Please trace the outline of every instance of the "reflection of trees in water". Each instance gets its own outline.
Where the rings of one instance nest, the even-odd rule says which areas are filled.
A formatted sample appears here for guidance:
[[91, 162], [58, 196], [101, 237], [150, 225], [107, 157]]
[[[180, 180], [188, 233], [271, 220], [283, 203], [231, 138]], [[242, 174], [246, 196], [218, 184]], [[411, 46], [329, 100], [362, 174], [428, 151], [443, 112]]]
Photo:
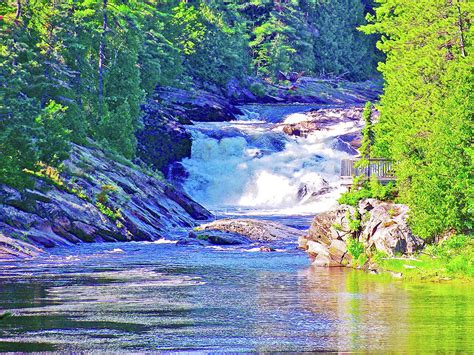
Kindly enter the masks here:
[[428, 352], [435, 352], [441, 349], [450, 352], [472, 352], [474, 348], [474, 288], [472, 283], [448, 283], [442, 284], [429, 283], [420, 285], [406, 285], [406, 291], [412, 296], [409, 300], [409, 307], [415, 311], [409, 314], [409, 331], [408, 348], [413, 349], [424, 349]]
[[309, 268], [301, 272], [305, 281], [300, 283], [298, 290], [308, 309], [317, 317], [326, 318], [331, 325], [331, 342], [340, 350], [375, 350], [412, 352], [427, 351], [451, 351], [474, 349], [474, 291], [471, 287], [464, 285], [421, 283], [417, 284], [398, 281], [388, 281], [360, 271], [337, 268]]

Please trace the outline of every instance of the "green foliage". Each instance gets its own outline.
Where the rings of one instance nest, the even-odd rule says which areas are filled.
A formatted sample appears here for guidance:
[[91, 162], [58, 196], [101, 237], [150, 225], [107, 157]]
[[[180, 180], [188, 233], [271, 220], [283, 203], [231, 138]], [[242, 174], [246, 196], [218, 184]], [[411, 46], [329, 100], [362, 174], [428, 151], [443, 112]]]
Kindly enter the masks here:
[[370, 24], [362, 29], [367, 33], [382, 35], [377, 47], [387, 54], [387, 60], [379, 66], [385, 80], [385, 90], [380, 105], [381, 117], [375, 128], [376, 140], [373, 154], [390, 158], [396, 162], [396, 173], [400, 201], [410, 206], [410, 224], [415, 234], [427, 238], [451, 229], [459, 232], [473, 230], [474, 198], [472, 132], [473, 128], [472, 71], [472, 29], [470, 19], [474, 3], [466, 0], [453, 1], [435, 0], [408, 1], [402, 0], [379, 0], [375, 15], [369, 17]]
[[251, 84], [250, 88], [249, 88], [252, 93], [253, 94], [257, 97], [264, 96], [266, 92], [265, 89], [264, 85], [260, 83], [255, 83]]
[[364, 254], [364, 250], [365, 250], [364, 246], [362, 242], [360, 242], [354, 238], [350, 238], [346, 241], [347, 245], [347, 248], [350, 255], [356, 260], [362, 255]]
[[31, 170], [25, 169], [25, 173], [35, 176], [50, 183], [55, 186], [61, 189], [66, 189], [65, 184], [59, 170], [52, 166], [47, 165], [43, 162], [39, 162], [35, 167], [35, 171]]
[[108, 198], [109, 194], [110, 194], [117, 191], [117, 187], [112, 185], [107, 184], [101, 186], [101, 190], [96, 196], [96, 200], [103, 205], [104, 205], [108, 202]]
[[59, 165], [68, 155], [70, 147], [69, 142], [69, 137], [70, 131], [64, 128], [64, 121], [66, 108], [59, 104], [53, 101], [50, 101], [36, 118], [35, 123], [38, 129], [38, 133], [36, 136], [36, 145], [39, 151], [38, 157], [41, 162], [47, 162], [48, 164]]
[[378, 59], [374, 49], [374, 38], [365, 36], [357, 30], [358, 26], [365, 24], [364, 15], [365, 8], [359, 0], [340, 0], [336, 1], [318, 0], [307, 1], [295, 0], [283, 2], [273, 2], [261, 0], [255, 0], [251, 2], [239, 1], [240, 5], [235, 5], [236, 9], [243, 13], [243, 17], [247, 22], [250, 34], [250, 46], [252, 58], [253, 70], [260, 75], [274, 80], [279, 71], [286, 72], [291, 71], [322, 74], [341, 75], [351, 79], [364, 79], [374, 74], [375, 63]]
[[[195, 17], [200, 25], [198, 33], [199, 40], [193, 46], [193, 50], [186, 53], [184, 64], [186, 72], [190, 74], [196, 80], [221, 86], [225, 86], [230, 79], [235, 78], [239, 79], [248, 73], [250, 65], [250, 58], [247, 51], [248, 45], [248, 36], [246, 32], [245, 24], [238, 12], [234, 12], [231, 8], [225, 7], [214, 4], [206, 4], [202, 3], [197, 10], [193, 6], [189, 7], [187, 11], [191, 11], [196, 14]], [[229, 22], [233, 23], [232, 27]]]
[[374, 176], [368, 181], [366, 181], [360, 184], [357, 181], [350, 191], [343, 193], [337, 201], [341, 204], [345, 204], [350, 205], [355, 207], [361, 200], [369, 198], [375, 198], [384, 201], [393, 201], [398, 194], [398, 190], [393, 182], [388, 182], [390, 183], [384, 185], [379, 182], [377, 178]]
[[353, 264], [356, 266], [364, 266], [369, 260], [369, 258], [366, 253], [361, 253], [358, 258], [357, 258]]
[[362, 188], [349, 191], [342, 194], [338, 200], [339, 204], [344, 204], [356, 207], [359, 201], [367, 198], [371, 198], [372, 196], [371, 190], [367, 188], [363, 187]]
[[209, 240], [209, 236], [202, 234], [198, 234], [197, 237], [198, 240], [208, 241]]
[[474, 238], [464, 235], [454, 235], [445, 240], [438, 244], [433, 244], [429, 245], [425, 248], [425, 252], [433, 256], [438, 257], [449, 258], [454, 256], [460, 253], [460, 251], [474, 241]]
[[316, 32], [313, 42], [316, 66], [315, 71], [320, 74], [329, 75], [344, 76], [353, 80], [361, 80], [366, 79], [374, 75], [374, 70], [378, 57], [373, 49], [374, 45], [374, 38], [364, 35], [356, 29], [366, 23], [364, 6], [360, 0], [318, 0], [310, 13], [311, 26]]
[[354, 214], [355, 215], [351, 215], [351, 214], [348, 210], [346, 217], [348, 221], [349, 230], [354, 233], [358, 232], [360, 230], [361, 224], [361, 217], [360, 213], [356, 207]]
[[378, 255], [372, 258], [372, 259], [380, 268], [391, 271], [403, 273], [403, 278], [417, 280], [421, 279], [432, 281], [459, 278], [474, 278], [474, 239], [472, 235], [455, 235], [439, 244], [427, 245], [423, 253], [416, 255], [416, 258], [399, 258], [395, 259], [382, 255]]
[[372, 113], [372, 102], [367, 102], [364, 108], [363, 114], [364, 126], [362, 130], [362, 141], [360, 149], [359, 147], [359, 152], [362, 158], [362, 159], [357, 162], [357, 167], [368, 166], [368, 160], [371, 156], [371, 148], [375, 142], [375, 136], [373, 128]]
[[113, 209], [98, 201], [95, 204], [99, 211], [110, 219], [114, 221], [116, 221], [123, 218], [120, 209]]

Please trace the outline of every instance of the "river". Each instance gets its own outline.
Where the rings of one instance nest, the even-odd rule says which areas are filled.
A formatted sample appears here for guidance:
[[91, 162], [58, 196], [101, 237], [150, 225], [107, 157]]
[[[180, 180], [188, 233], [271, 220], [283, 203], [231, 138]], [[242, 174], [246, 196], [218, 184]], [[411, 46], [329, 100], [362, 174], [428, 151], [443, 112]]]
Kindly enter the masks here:
[[[341, 351], [386, 352], [468, 352], [474, 350], [474, 289], [461, 283], [407, 283], [344, 268], [313, 268], [304, 252], [296, 250], [296, 242], [271, 253], [260, 253], [256, 247], [213, 247], [177, 246], [178, 231], [167, 239], [148, 244], [144, 242], [95, 244], [52, 249], [51, 253], [32, 260], [0, 263], [0, 313], [8, 311], [12, 316], [0, 319], [0, 351], [148, 351], [171, 350], [210, 352], [215, 351]], [[188, 177], [178, 182], [197, 200], [221, 216], [250, 216], [275, 220], [303, 229], [307, 227], [312, 216], [331, 207], [340, 191], [338, 176], [339, 159], [350, 155], [334, 148], [334, 137], [357, 129], [357, 122], [343, 123], [305, 138], [290, 138], [279, 131], [279, 123], [303, 120], [308, 106], [244, 106], [245, 115], [238, 121], [223, 123], [199, 123], [189, 128], [194, 136], [193, 155], [183, 163]]]
[[53, 254], [33, 261], [12, 263], [3, 267], [0, 283], [0, 308], [10, 310], [15, 316], [0, 321], [0, 351], [28, 350], [33, 351], [86, 351], [90, 350], [119, 351], [191, 350], [198, 351], [342, 351], [401, 352], [406, 353], [472, 351], [474, 347], [474, 292], [469, 285], [391, 282], [359, 271], [341, 268], [321, 269], [312, 268], [306, 256], [298, 251], [266, 253], [210, 248], [178, 247], [174, 244], [142, 243], [99, 244], [53, 250]]

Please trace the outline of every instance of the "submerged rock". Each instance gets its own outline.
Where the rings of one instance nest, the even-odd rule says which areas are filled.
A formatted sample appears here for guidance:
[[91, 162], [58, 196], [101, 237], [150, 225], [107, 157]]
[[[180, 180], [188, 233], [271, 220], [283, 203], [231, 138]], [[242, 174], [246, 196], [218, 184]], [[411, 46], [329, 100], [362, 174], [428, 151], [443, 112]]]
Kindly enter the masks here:
[[350, 229], [350, 220], [356, 218], [355, 208], [350, 206], [342, 205], [333, 210], [317, 215], [314, 219], [311, 226], [306, 235], [299, 238], [299, 247], [307, 251], [314, 260], [314, 264], [318, 266], [343, 266], [348, 264], [352, 261], [352, 257], [348, 251], [348, 239], [356, 239], [363, 243], [364, 248], [369, 255], [375, 251], [379, 251], [391, 256], [397, 254], [410, 255], [421, 249], [424, 243], [422, 239], [414, 235], [407, 224], [408, 206], [380, 201], [373, 199], [367, 199], [359, 203], [358, 210], [360, 216], [360, 228], [356, 232]]
[[0, 260], [4, 259], [8, 259], [20, 257], [22, 258], [27, 257], [31, 257], [36, 256], [44, 252], [42, 249], [24, 241], [11, 238], [6, 236], [0, 232]]

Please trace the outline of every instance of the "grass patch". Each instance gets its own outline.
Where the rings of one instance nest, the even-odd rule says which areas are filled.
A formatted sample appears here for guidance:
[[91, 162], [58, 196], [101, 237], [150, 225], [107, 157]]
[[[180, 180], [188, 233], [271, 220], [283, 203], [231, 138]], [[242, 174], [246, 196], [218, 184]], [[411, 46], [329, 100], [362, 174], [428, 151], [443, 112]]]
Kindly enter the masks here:
[[99, 210], [99, 211], [113, 221], [115, 221], [123, 218], [122, 214], [119, 208], [117, 209], [113, 209], [97, 201], [95, 205]]
[[380, 269], [397, 273], [402, 273], [404, 279], [413, 280], [444, 281], [443, 280], [459, 279], [474, 280], [474, 240], [473, 236], [457, 235], [437, 245], [428, 245], [423, 252], [418, 254], [413, 258], [389, 258], [379, 253], [371, 259]]

